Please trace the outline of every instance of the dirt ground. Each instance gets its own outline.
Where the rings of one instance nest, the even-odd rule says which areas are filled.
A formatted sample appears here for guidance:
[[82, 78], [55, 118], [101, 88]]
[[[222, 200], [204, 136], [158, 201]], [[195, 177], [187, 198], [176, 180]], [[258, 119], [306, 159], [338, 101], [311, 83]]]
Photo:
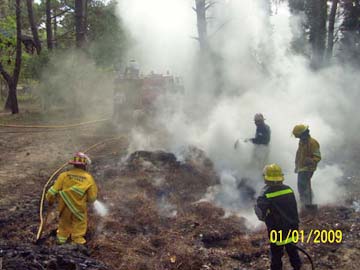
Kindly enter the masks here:
[[[267, 236], [265, 230], [255, 232], [246, 226], [244, 218], [233, 216], [225, 216], [224, 210], [208, 202], [199, 202], [209, 187], [218, 183], [218, 177], [205, 153], [197, 150], [183, 162], [178, 162], [172, 153], [139, 151], [127, 156], [128, 141], [126, 136], [98, 147], [89, 153], [93, 161], [91, 168], [100, 190], [99, 200], [107, 205], [110, 214], [101, 218], [91, 209], [87, 248], [85, 249], [71, 245], [57, 246], [50, 232], [56, 228], [56, 214], [53, 210], [43, 234], [48, 238], [40, 245], [34, 244], [39, 224], [39, 202], [43, 186], [52, 172], [62, 165], [75, 150], [82, 150], [99, 141], [119, 135], [111, 129], [107, 123], [78, 128], [52, 131], [11, 128], [0, 128], [0, 237], [0, 269], [126, 269], [130, 270], [173, 269], [193, 270], [198, 269], [238, 270], [253, 269], [269, 269]], [[302, 243], [298, 245], [307, 250], [314, 260], [315, 268], [320, 270], [331, 269], [352, 270], [358, 269], [356, 263], [360, 258], [360, 214], [352, 207], [353, 201], [359, 199], [359, 178], [353, 177], [346, 187], [350, 190], [346, 204], [339, 206], [325, 206], [320, 208], [316, 215], [301, 215], [301, 227], [307, 235], [311, 229], [341, 230], [343, 234], [342, 242], [337, 244], [311, 243]], [[2, 122], [28, 123], [34, 120], [21, 117], [13, 119], [0, 115]], [[312, 269], [304, 256], [304, 269]], [[284, 269], [291, 269], [286, 257]]]

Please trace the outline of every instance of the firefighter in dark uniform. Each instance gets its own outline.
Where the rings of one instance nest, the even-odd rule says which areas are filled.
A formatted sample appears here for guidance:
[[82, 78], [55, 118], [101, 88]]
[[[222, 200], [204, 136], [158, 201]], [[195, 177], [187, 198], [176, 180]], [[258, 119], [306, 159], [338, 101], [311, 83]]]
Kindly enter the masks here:
[[260, 113], [256, 113], [254, 117], [254, 121], [256, 126], [256, 130], [255, 137], [250, 139], [245, 139], [245, 142], [250, 141], [254, 144], [257, 145], [263, 145], [267, 146], [269, 144], [271, 135], [270, 127], [266, 124], [265, 125], [265, 120], [264, 116]]
[[[293, 190], [288, 186], [283, 184], [284, 178], [282, 171], [279, 165], [276, 164], [266, 165], [263, 172], [264, 180], [266, 185], [263, 189], [261, 195], [257, 198], [257, 202], [255, 206], [255, 212], [260, 221], [264, 221], [267, 227], [269, 238], [270, 240], [270, 233], [273, 229], [277, 232], [277, 236], [278, 241], [270, 244], [271, 270], [282, 270], [282, 258], [285, 248], [289, 256], [291, 264], [294, 270], [299, 270], [302, 264], [299, 256], [297, 248], [291, 237], [291, 232], [289, 239], [287, 236], [290, 231], [298, 230], [299, 221], [296, 201]], [[279, 231], [281, 231], [282, 238], [281, 240]]]
[[269, 145], [270, 141], [271, 133], [270, 127], [264, 122], [265, 120], [264, 116], [260, 113], [256, 113], [254, 117], [254, 121], [256, 126], [256, 130], [255, 137], [250, 139], [245, 139], [245, 142], [252, 142], [254, 146], [252, 160], [252, 166], [256, 171], [261, 172], [264, 167], [268, 162], [269, 150]]

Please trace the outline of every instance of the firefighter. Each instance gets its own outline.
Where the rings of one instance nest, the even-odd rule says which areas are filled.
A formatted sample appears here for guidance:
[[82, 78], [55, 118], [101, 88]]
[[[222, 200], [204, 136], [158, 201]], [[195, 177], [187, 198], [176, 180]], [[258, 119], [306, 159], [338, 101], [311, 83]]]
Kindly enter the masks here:
[[261, 113], [257, 113], [254, 117], [254, 121], [256, 126], [255, 138], [245, 139], [244, 142], [250, 142], [254, 144], [253, 154], [252, 161], [252, 167], [257, 171], [261, 172], [267, 162], [268, 157], [269, 153], [269, 146], [271, 134], [270, 128], [265, 122], [265, 118]]
[[295, 137], [300, 139], [298, 147], [296, 154], [295, 163], [295, 171], [298, 175], [298, 190], [299, 192], [301, 205], [306, 208], [307, 206], [312, 205], [312, 200], [311, 179], [317, 167], [318, 162], [321, 160], [320, 146], [318, 142], [310, 136], [309, 126], [302, 124], [298, 124], [293, 129], [293, 134]]
[[[288, 186], [283, 184], [284, 178], [281, 167], [276, 164], [266, 165], [263, 172], [263, 177], [266, 184], [257, 200], [255, 207], [255, 212], [260, 221], [264, 221], [267, 227], [270, 244], [271, 270], [282, 270], [282, 257], [284, 253], [284, 247], [288, 254], [291, 264], [294, 270], [299, 270], [302, 263], [296, 246], [293, 242], [292, 237], [287, 237], [289, 230], [291, 236], [291, 231], [298, 230], [299, 221], [297, 209], [297, 205], [293, 190]], [[276, 239], [271, 239], [271, 232], [276, 235]]]
[[76, 244], [85, 244], [86, 242], [84, 237], [87, 230], [87, 202], [94, 202], [97, 197], [97, 186], [91, 174], [86, 171], [87, 167], [91, 162], [88, 156], [78, 151], [68, 163], [74, 165], [74, 167], [68, 171], [61, 173], [53, 185], [48, 191], [46, 195], [46, 198], [50, 205], [54, 203], [56, 197], [58, 197], [59, 222], [57, 232], [57, 240], [58, 244], [65, 244], [70, 236], [72, 242]]
[[255, 136], [254, 138], [246, 139], [245, 138], [245, 142], [247, 142], [249, 141], [256, 145], [261, 145], [268, 146], [270, 142], [271, 133], [270, 128], [266, 123], [265, 125], [265, 119], [263, 115], [264, 114], [258, 113], [254, 115], [254, 122], [256, 126], [256, 131]]

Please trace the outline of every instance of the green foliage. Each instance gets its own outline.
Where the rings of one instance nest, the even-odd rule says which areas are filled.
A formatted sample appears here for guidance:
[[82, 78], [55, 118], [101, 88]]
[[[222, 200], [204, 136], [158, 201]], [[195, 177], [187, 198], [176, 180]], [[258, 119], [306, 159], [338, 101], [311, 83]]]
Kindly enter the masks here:
[[43, 72], [49, 62], [49, 52], [45, 50], [43, 50], [41, 54], [37, 55], [35, 54], [31, 56], [27, 54], [23, 54], [23, 61], [22, 78], [40, 80], [42, 72]]
[[0, 21], [0, 60], [3, 64], [5, 67], [11, 65], [13, 61], [13, 58], [15, 54], [16, 38], [16, 24], [15, 17], [13, 16], [8, 16], [1, 20]]
[[112, 1], [106, 5], [101, 1], [92, 1], [92, 3], [88, 10], [88, 38], [90, 42], [89, 47], [89, 53], [98, 65], [105, 67], [116, 65], [123, 60], [124, 53], [127, 47], [127, 36], [122, 23], [116, 15], [116, 2]]

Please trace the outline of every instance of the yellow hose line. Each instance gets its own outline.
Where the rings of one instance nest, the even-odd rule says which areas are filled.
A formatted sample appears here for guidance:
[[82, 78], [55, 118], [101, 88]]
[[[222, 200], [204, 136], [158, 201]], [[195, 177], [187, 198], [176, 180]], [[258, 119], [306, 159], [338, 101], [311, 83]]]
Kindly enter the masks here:
[[107, 119], [102, 119], [90, 121], [83, 122], [75, 124], [63, 125], [20, 125], [4, 124], [0, 124], [0, 127], [15, 128], [39, 128], [44, 129], [42, 128], [51, 129], [59, 129], [70, 128], [75, 127], [82, 126], [95, 123], [102, 122], [110, 120], [111, 119], [105, 118]]
[[[66, 162], [53, 173], [45, 184], [43, 188], [42, 193], [40, 204], [39, 214], [40, 220], [40, 225], [37, 233], [36, 240], [39, 240], [41, 236], [43, 229], [44, 224], [43, 213], [43, 209], [46, 191], [50, 183], [57, 174], [64, 168], [69, 164]], [[84, 151], [84, 153], [86, 153], [90, 151], [100, 145], [106, 143], [110, 141], [118, 140], [124, 137], [122, 136], [118, 137], [117, 137], [104, 140], [97, 143], [91, 146]]]

